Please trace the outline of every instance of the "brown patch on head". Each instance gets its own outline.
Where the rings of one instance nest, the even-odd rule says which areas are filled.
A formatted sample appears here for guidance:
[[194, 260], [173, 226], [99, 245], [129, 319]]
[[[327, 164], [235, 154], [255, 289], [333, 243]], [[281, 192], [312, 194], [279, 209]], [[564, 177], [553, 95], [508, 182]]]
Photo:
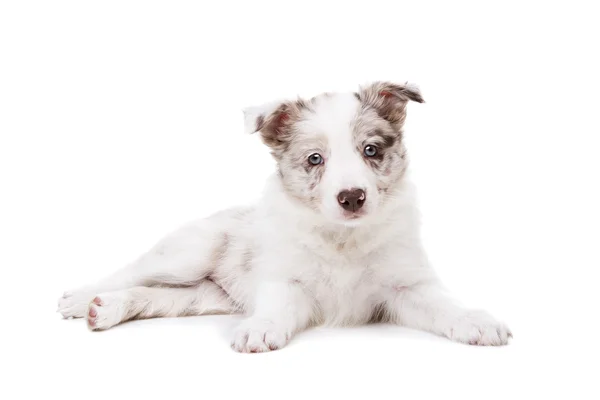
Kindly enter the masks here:
[[[354, 138], [357, 149], [364, 157], [364, 161], [371, 167], [378, 177], [377, 188], [380, 193], [386, 194], [393, 185], [400, 181], [406, 170], [406, 150], [403, 143], [403, 126], [406, 116], [406, 104], [411, 100], [419, 102], [424, 102], [417, 88], [406, 85], [400, 85], [387, 82], [376, 82], [361, 89], [355, 96], [361, 103], [361, 108], [353, 125]], [[368, 145], [375, 146], [377, 150], [376, 155], [369, 157], [363, 155], [364, 149]]]
[[[379, 174], [386, 175], [386, 171], [389, 171], [398, 166], [398, 161], [401, 160], [401, 155], [404, 151], [402, 140], [402, 132], [401, 127], [392, 124], [380, 117], [376, 111], [370, 107], [363, 107], [354, 122], [352, 127], [356, 149], [363, 157], [364, 161]], [[364, 153], [366, 146], [374, 146], [376, 149], [376, 155], [369, 157], [364, 154]]]
[[393, 148], [402, 138], [401, 133], [394, 130], [377, 128], [366, 132], [366, 139], [361, 144], [366, 144], [375, 146], [377, 149], [377, 154], [372, 157], [366, 159], [379, 162], [383, 160], [387, 151]]

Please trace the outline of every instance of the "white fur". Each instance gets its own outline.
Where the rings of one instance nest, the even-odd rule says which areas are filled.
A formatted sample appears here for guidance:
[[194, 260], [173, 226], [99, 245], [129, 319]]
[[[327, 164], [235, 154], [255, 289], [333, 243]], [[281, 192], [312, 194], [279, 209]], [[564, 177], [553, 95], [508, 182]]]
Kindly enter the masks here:
[[[498, 345], [507, 343], [510, 332], [506, 326], [485, 313], [465, 309], [445, 294], [422, 248], [413, 187], [405, 176], [395, 189], [392, 199], [380, 205], [374, 179], [348, 138], [348, 124], [356, 112], [357, 100], [351, 95], [334, 95], [325, 102], [315, 104], [316, 113], [303, 121], [304, 127], [327, 136], [330, 153], [325, 155], [328, 165], [320, 186], [322, 201], [320, 214], [302, 207], [286, 194], [276, 173], [268, 182], [261, 202], [252, 207], [222, 211], [206, 219], [192, 223], [169, 235], [138, 260], [99, 283], [64, 295], [59, 301], [59, 311], [66, 317], [87, 317], [90, 328], [101, 331], [127, 319], [242, 311], [248, 318], [233, 332], [232, 347], [239, 352], [261, 352], [282, 348], [294, 334], [312, 325], [344, 325], [363, 324], [376, 319], [424, 330], [467, 344]], [[351, 223], [343, 220], [336, 194], [342, 189], [362, 187], [368, 192], [365, 217]], [[275, 104], [246, 111], [247, 131], [252, 132], [257, 115], [275, 110]]]
[[[369, 215], [377, 205], [378, 196], [375, 179], [373, 174], [361, 159], [361, 155], [356, 150], [351, 140], [350, 125], [356, 114], [358, 101], [351, 93], [333, 94], [315, 101], [315, 111], [308, 113], [306, 118], [300, 123], [302, 131], [320, 133], [327, 136], [330, 149], [334, 150], [323, 154], [327, 167], [320, 185], [321, 196], [324, 200], [321, 207], [321, 212], [334, 221], [343, 221], [348, 225], [354, 222], [345, 220], [342, 208], [338, 205], [337, 194], [346, 189], [360, 188], [369, 194], [363, 208]], [[332, 114], [336, 118], [331, 118]]]

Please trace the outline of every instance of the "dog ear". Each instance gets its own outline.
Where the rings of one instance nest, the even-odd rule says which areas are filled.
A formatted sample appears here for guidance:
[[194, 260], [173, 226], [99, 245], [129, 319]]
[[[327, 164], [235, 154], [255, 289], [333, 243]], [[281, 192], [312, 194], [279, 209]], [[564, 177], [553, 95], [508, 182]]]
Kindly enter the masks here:
[[397, 84], [389, 82], [375, 82], [371, 84], [361, 87], [358, 93], [356, 93], [357, 98], [364, 104], [374, 108], [379, 114], [383, 118], [394, 124], [404, 122], [406, 105], [409, 101], [413, 101], [423, 103], [424, 101], [418, 88], [416, 85], [407, 83], [403, 84]]
[[252, 134], [261, 130], [265, 125], [266, 118], [273, 113], [285, 103], [284, 101], [276, 101], [268, 103], [258, 106], [248, 107], [243, 110], [244, 116], [244, 128], [246, 133]]
[[276, 101], [259, 106], [244, 108], [244, 123], [246, 133], [251, 133], [259, 132], [264, 143], [273, 148], [283, 145], [288, 140], [291, 135], [291, 126], [294, 120], [296, 120], [302, 107], [301, 102], [303, 101], [299, 100], [294, 102], [286, 101]]

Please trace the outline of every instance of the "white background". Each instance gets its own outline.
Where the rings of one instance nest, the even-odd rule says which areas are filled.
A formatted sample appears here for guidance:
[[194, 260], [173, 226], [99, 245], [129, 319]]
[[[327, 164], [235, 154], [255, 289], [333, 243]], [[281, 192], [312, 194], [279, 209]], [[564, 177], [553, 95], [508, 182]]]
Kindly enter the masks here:
[[[598, 75], [598, 13], [586, 2], [409, 2], [315, 3], [303, 2], [7, 1], [0, 4], [0, 282], [2, 398], [121, 399], [243, 398], [284, 399], [400, 398], [598, 398], [598, 286], [600, 262]], [[377, 79], [419, 83], [427, 104], [410, 104], [406, 133], [414, 178], [419, 188], [425, 240], [432, 261], [449, 287], [467, 304], [485, 308], [508, 323], [515, 335], [509, 346], [500, 348], [469, 347], [399, 327], [379, 326], [333, 330], [316, 329], [297, 336], [285, 350], [267, 354], [238, 355], [229, 348], [229, 332], [240, 317], [226, 316], [132, 322], [103, 333], [89, 333], [83, 321], [66, 321], [53, 311], [62, 292], [105, 276], [137, 256], [168, 231], [193, 218], [258, 198], [274, 163], [256, 136], [243, 135], [241, 108], [281, 97], [354, 89], [360, 84]]]

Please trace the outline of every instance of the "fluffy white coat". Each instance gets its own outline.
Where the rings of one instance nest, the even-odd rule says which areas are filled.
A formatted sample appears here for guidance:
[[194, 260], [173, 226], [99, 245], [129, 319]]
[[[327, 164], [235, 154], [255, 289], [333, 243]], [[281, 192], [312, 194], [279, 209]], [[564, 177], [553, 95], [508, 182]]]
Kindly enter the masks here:
[[[407, 178], [405, 151], [401, 138], [406, 104], [409, 100], [422, 101], [416, 87], [377, 82], [355, 94], [326, 94], [307, 101], [278, 102], [246, 110], [246, 127], [249, 132], [260, 131], [278, 161], [279, 169], [268, 181], [262, 200], [253, 206], [223, 211], [173, 232], [133, 263], [98, 283], [64, 294], [59, 301], [59, 311], [66, 317], [85, 317], [91, 330], [104, 330], [124, 321], [139, 318], [243, 312], [247, 317], [232, 335], [232, 348], [241, 352], [262, 352], [282, 348], [296, 333], [314, 325], [350, 325], [384, 321], [431, 332], [466, 344], [505, 345], [511, 335], [507, 327], [484, 312], [464, 308], [446, 294], [430, 265], [421, 244], [414, 188]], [[338, 193], [349, 188], [359, 188], [367, 195], [359, 210], [348, 211]], [[363, 147], [376, 146], [379, 158], [365, 156]], [[321, 164], [306, 163], [306, 158], [319, 154]]]

